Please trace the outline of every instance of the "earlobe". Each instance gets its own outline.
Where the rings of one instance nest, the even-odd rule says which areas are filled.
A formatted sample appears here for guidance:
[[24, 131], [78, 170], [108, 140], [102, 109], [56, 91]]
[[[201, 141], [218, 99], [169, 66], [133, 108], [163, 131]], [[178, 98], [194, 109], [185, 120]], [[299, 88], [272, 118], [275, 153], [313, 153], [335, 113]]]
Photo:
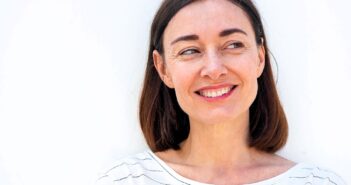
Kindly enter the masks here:
[[154, 65], [161, 79], [165, 84], [167, 86], [170, 88], [174, 88], [172, 80], [168, 71], [164, 60], [162, 55], [156, 50], [154, 50], [153, 53], [153, 59]]

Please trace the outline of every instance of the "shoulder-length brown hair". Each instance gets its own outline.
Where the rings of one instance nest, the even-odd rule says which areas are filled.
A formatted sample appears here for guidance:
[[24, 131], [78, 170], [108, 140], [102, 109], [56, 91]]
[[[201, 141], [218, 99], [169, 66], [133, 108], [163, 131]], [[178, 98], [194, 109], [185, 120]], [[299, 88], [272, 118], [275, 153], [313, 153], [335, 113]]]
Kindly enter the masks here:
[[[179, 144], [188, 137], [190, 127], [188, 115], [181, 109], [177, 101], [174, 90], [167, 87], [160, 78], [154, 65], [153, 56], [153, 51], [156, 50], [163, 55], [163, 34], [166, 27], [171, 19], [178, 11], [196, 0], [164, 0], [157, 12], [154, 18], [151, 28], [149, 49], [144, 82], [139, 107], [139, 116], [141, 127], [148, 145], [152, 151], [163, 151], [169, 149], [179, 149]], [[275, 152], [284, 146], [286, 142], [288, 133], [288, 127], [286, 118], [277, 93], [271, 67], [269, 54], [265, 51], [265, 67], [263, 73], [258, 79], [258, 91], [257, 96], [250, 108], [249, 145], [259, 150], [271, 153]], [[256, 7], [250, 0], [228, 0], [243, 10], [247, 15], [254, 30], [257, 44], [263, 44], [267, 52], [268, 50], [266, 39], [260, 16]]]

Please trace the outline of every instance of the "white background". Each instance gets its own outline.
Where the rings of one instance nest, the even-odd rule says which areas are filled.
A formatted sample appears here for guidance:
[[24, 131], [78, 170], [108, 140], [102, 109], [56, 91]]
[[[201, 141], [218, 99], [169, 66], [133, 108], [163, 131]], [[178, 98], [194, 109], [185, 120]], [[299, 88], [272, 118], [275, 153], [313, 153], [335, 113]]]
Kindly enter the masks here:
[[[125, 1], [103, 0], [0, 0], [0, 185], [83, 185], [92, 184], [96, 178], [98, 171], [108, 167], [118, 158], [144, 150], [146, 147], [138, 125], [137, 108], [147, 52], [149, 25], [161, 0], [135, 0]], [[351, 1], [341, 0], [259, 0], [257, 4], [262, 14], [268, 37], [268, 41], [277, 63], [278, 89], [287, 114], [290, 126], [290, 140], [280, 154], [295, 161], [306, 161], [334, 170], [350, 184], [351, 148], [350, 142], [351, 68], [351, 30], [350, 11]]]

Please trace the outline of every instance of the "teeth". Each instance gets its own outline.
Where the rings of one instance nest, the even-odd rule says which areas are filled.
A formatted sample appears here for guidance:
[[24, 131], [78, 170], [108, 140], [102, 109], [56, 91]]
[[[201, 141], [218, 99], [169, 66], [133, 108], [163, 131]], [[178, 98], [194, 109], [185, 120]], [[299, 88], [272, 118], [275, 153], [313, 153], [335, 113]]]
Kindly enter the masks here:
[[211, 98], [220, 97], [218, 96], [223, 96], [223, 95], [228, 93], [231, 89], [231, 87], [227, 87], [223, 88], [215, 90], [206, 90], [200, 91], [200, 95]]

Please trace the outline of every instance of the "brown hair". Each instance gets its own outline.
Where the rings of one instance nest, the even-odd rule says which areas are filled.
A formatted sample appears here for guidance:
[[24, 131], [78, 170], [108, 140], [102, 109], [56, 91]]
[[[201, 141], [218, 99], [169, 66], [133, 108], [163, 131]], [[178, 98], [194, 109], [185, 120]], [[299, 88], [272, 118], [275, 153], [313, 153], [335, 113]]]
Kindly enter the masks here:
[[[145, 76], [139, 107], [139, 116], [141, 127], [148, 145], [152, 151], [163, 151], [171, 148], [176, 150], [179, 149], [179, 144], [188, 137], [190, 127], [188, 115], [181, 109], [177, 101], [174, 90], [167, 87], [160, 78], [154, 65], [152, 53], [156, 50], [163, 55], [163, 33], [169, 22], [180, 9], [197, 0], [164, 0], [155, 16], [151, 27], [149, 48]], [[271, 67], [269, 54], [265, 51], [265, 67], [262, 74], [258, 79], [258, 90], [256, 98], [250, 108], [249, 145], [259, 150], [271, 153], [275, 152], [284, 146], [286, 142], [288, 133], [288, 126], [284, 111], [281, 105], [275, 85]], [[257, 44], [263, 44], [264, 48], [268, 51], [266, 38], [259, 13], [252, 1], [248, 0], [228, 0], [243, 10], [247, 15], [254, 30]]]

